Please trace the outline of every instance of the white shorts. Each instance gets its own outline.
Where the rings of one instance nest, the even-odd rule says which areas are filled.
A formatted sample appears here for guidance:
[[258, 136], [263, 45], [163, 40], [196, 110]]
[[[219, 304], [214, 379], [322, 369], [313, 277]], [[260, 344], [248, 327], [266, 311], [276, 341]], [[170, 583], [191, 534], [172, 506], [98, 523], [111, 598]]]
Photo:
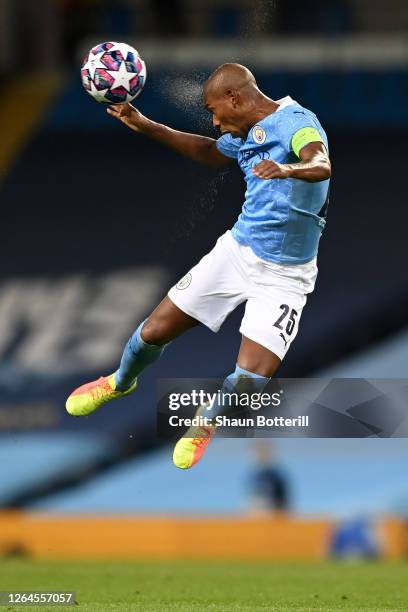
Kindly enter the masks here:
[[297, 333], [301, 314], [308, 294], [313, 291], [317, 274], [316, 259], [302, 265], [283, 265], [263, 260], [256, 256], [250, 247], [239, 245], [229, 230], [218, 239], [214, 248], [175, 285], [170, 289], [168, 296], [177, 307], [214, 331], [218, 331], [225, 319], [239, 304], [246, 302], [245, 312], [239, 331], [245, 336], [270, 350], [282, 360]]

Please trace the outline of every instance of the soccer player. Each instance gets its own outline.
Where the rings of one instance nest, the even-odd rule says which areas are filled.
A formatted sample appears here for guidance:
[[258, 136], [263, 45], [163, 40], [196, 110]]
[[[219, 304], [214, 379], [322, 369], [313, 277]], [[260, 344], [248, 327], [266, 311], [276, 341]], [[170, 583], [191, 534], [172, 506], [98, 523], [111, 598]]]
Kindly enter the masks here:
[[[220, 237], [213, 248], [169, 291], [168, 295], [138, 327], [125, 347], [119, 368], [115, 373], [81, 386], [70, 395], [66, 404], [67, 411], [74, 416], [88, 415], [110, 400], [127, 395], [135, 390], [139, 373], [160, 357], [166, 345], [187, 330], [201, 323], [216, 333], [230, 312], [245, 301], [246, 307], [240, 329], [242, 340], [235, 370], [225, 379], [221, 392], [240, 391], [240, 384], [251, 385], [251, 389], [261, 392], [275, 372], [296, 336], [302, 311], [308, 294], [313, 291], [317, 273], [316, 258], [320, 236], [325, 225], [331, 169], [326, 135], [316, 116], [289, 96], [275, 101], [261, 92], [252, 73], [240, 64], [224, 64], [215, 70], [204, 85], [204, 103], [221, 135], [218, 139], [180, 132], [150, 120], [129, 104], [112, 106], [107, 112], [133, 130], [144, 134], [196, 161], [214, 167], [223, 167], [235, 159], [242, 169], [247, 186], [246, 197], [241, 213], [233, 228]], [[215, 430], [211, 420], [209, 427], [192, 427], [176, 445], [172, 459], [178, 468], [190, 468], [201, 458]], [[212, 418], [220, 407], [214, 406]]]

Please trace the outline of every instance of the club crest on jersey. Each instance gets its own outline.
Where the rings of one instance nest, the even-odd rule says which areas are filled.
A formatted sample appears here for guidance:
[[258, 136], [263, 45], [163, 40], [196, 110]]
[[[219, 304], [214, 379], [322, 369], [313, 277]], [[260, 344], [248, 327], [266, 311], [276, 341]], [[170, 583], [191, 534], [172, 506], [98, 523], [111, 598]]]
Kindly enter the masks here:
[[265, 142], [266, 138], [266, 132], [261, 126], [257, 125], [253, 128], [252, 132], [253, 140], [258, 144], [262, 144]]
[[180, 290], [183, 290], [190, 286], [192, 280], [192, 276], [190, 272], [189, 272], [176, 284], [176, 288]]

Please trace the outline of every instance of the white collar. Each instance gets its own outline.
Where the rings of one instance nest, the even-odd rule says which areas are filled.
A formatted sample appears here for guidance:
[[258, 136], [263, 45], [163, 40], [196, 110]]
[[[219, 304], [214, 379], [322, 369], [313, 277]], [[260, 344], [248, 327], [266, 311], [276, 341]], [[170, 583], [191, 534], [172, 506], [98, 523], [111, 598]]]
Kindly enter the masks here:
[[276, 103], [280, 105], [279, 106], [276, 111], [277, 112], [278, 112], [284, 108], [295, 103], [295, 101], [289, 95], [277, 100], [276, 99]]

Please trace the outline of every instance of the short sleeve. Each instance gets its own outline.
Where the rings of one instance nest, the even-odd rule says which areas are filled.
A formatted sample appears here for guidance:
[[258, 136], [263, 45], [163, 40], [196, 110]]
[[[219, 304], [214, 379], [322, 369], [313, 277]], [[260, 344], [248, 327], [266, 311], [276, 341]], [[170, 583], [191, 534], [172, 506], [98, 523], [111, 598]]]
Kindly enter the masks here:
[[300, 150], [305, 146], [313, 142], [324, 142], [322, 137], [316, 128], [312, 127], [305, 127], [296, 131], [293, 135], [291, 141], [291, 147], [296, 156], [300, 158]]
[[283, 143], [286, 149], [289, 153], [293, 153], [299, 158], [300, 150], [305, 146], [313, 142], [322, 142], [327, 148], [327, 140], [324, 131], [315, 115], [306, 109], [297, 106], [287, 112], [282, 111], [282, 116], [279, 122], [279, 127]]
[[242, 140], [239, 138], [233, 138], [230, 133], [222, 135], [216, 142], [216, 145], [220, 153], [230, 158], [237, 159], [239, 150], [242, 145]]

